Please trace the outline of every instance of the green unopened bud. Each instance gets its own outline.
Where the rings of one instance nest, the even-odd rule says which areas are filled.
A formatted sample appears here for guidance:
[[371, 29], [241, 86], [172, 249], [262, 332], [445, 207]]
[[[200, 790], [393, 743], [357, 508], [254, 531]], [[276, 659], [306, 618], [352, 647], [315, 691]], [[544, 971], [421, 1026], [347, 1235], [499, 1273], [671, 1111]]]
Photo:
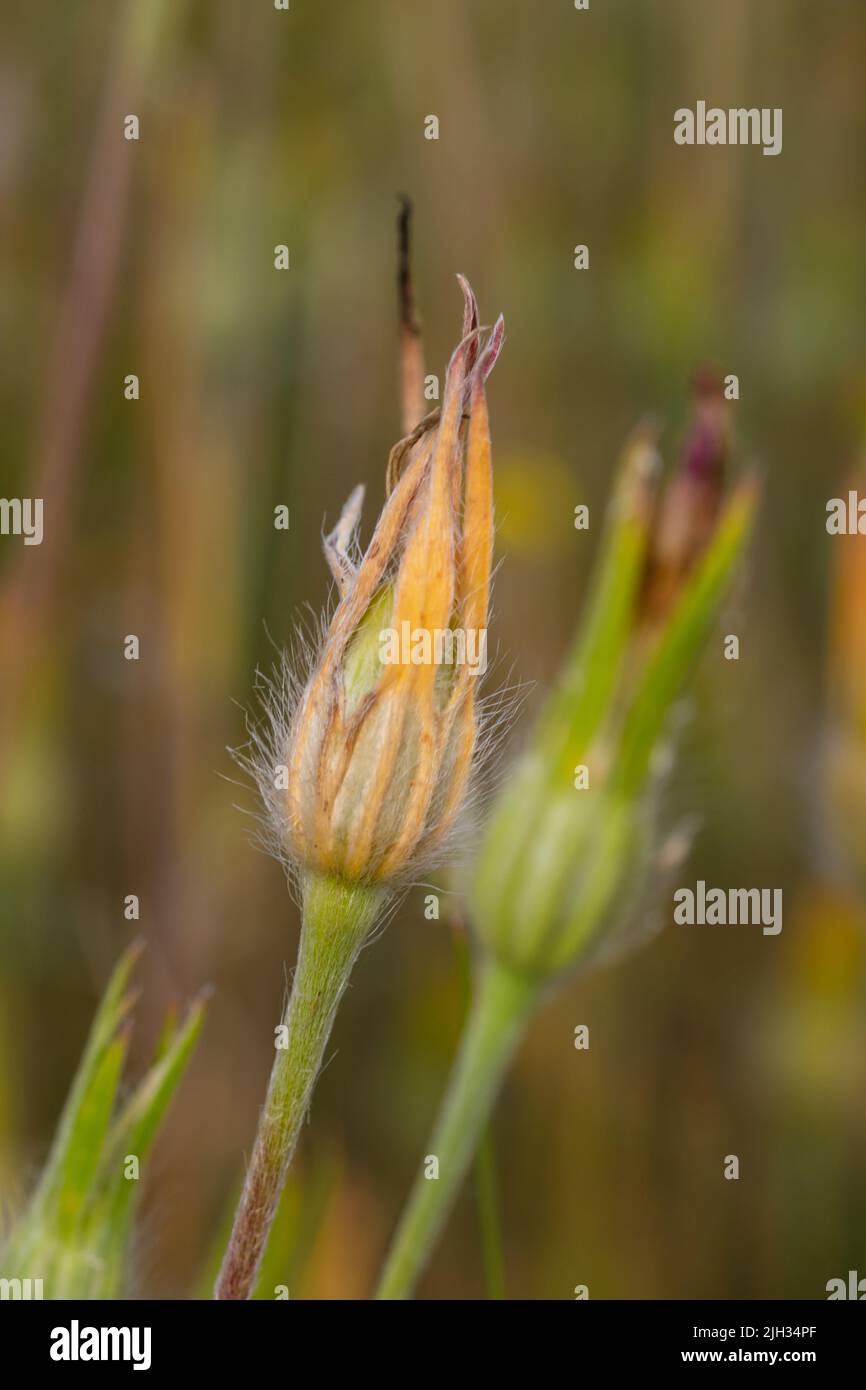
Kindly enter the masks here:
[[651, 854], [651, 817], [647, 803], [612, 793], [603, 784], [592, 790], [593, 765], [589, 764], [589, 788], [552, 787], [545, 767], [534, 757], [526, 760], [501, 796], [479, 858], [473, 893], [473, 918], [484, 944], [502, 963], [526, 976], [551, 977], [583, 958], [602, 926], [607, 934], [624, 922], [644, 881]]
[[687, 577], [681, 580], [675, 601], [650, 650], [635, 661], [636, 610], [649, 534], [648, 507], [656, 467], [652, 437], [643, 431], [630, 442], [622, 464], [600, 562], [599, 577], [581, 635], [540, 718], [533, 741], [500, 794], [482, 844], [473, 885], [473, 918], [486, 949], [508, 968], [526, 976], [546, 978], [582, 963], [604, 935], [605, 942], [625, 926], [656, 857], [658, 838], [655, 804], [669, 715], [716, 618], [750, 528], [757, 490], [750, 479], [736, 488]]

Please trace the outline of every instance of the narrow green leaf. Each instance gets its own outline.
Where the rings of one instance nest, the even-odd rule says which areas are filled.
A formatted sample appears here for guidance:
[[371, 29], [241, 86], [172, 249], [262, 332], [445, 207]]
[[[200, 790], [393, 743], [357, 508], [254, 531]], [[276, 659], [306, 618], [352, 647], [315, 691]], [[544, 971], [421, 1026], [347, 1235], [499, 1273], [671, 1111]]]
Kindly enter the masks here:
[[50, 1220], [61, 1243], [72, 1240], [85, 1212], [96, 1181], [128, 1045], [129, 1034], [126, 1029], [122, 1035], [112, 1040], [104, 1051], [79, 1106], [59, 1171], [56, 1191], [51, 1200], [51, 1210], [42, 1208], [42, 1218]]
[[592, 741], [609, 710], [633, 627], [636, 596], [643, 570], [651, 517], [651, 497], [658, 465], [653, 432], [643, 426], [626, 445], [608, 515], [597, 575], [586, 616], [558, 683], [540, 719], [537, 742], [546, 762], [555, 761], [558, 776], [571, 776], [573, 766]]
[[83, 1055], [62, 1113], [49, 1158], [31, 1203], [30, 1210], [33, 1219], [52, 1205], [61, 1202], [65, 1175], [76, 1168], [79, 1159], [73, 1156], [81, 1141], [81, 1134], [92, 1122], [92, 1117], [82, 1115], [82, 1111], [97, 1103], [92, 1094], [94, 1087], [102, 1094], [106, 1078], [110, 1073], [112, 1064], [106, 1064], [106, 1056], [135, 999], [126, 992], [131, 973], [141, 953], [143, 943], [137, 942], [127, 949], [114, 970], [93, 1021]]
[[190, 1009], [185, 1022], [131, 1096], [113, 1125], [103, 1151], [99, 1184], [90, 1208], [86, 1242], [99, 1256], [91, 1261], [90, 1281], [87, 1296], [102, 1299], [118, 1296], [122, 1286], [125, 1256], [136, 1196], [140, 1190], [139, 1181], [125, 1176], [124, 1165], [127, 1155], [135, 1155], [141, 1166], [154, 1141], [161, 1122], [185, 1070], [203, 1023], [205, 1003], [201, 998]]
[[758, 495], [756, 480], [747, 477], [731, 497], [710, 546], [688, 583], [659, 639], [636, 688], [622, 731], [617, 759], [611, 775], [611, 789], [626, 796], [636, 794], [644, 783], [652, 753], [676, 698], [716, 618], [751, 531]]
[[142, 1161], [151, 1147], [164, 1115], [181, 1080], [202, 1028], [206, 1006], [205, 998], [199, 998], [190, 1008], [185, 1021], [162, 1056], [139, 1084], [114, 1124], [107, 1146], [106, 1160], [109, 1165], [116, 1164], [118, 1172], [110, 1174], [110, 1181], [116, 1181], [115, 1194], [112, 1206], [115, 1213], [123, 1211], [129, 1206], [136, 1185], [122, 1177], [122, 1162], [125, 1155], [134, 1154]]

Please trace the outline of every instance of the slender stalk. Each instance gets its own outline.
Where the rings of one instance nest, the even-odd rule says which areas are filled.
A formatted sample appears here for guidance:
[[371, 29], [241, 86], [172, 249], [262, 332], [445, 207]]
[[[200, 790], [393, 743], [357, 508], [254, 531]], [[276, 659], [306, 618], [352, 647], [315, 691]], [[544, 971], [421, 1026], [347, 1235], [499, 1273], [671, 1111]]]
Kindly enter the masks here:
[[304, 884], [303, 922], [297, 966], [284, 1018], [283, 1046], [277, 1049], [251, 1159], [223, 1264], [216, 1284], [215, 1297], [221, 1300], [242, 1300], [250, 1298], [302, 1124], [308, 1109], [338, 1006], [357, 956], [381, 910], [383, 894], [328, 878], [309, 877]]
[[473, 1157], [479, 1137], [493, 1107], [507, 1065], [538, 996], [538, 982], [511, 974], [495, 961], [488, 958], [482, 970], [475, 999], [451, 1083], [445, 1097], [428, 1151], [439, 1160], [438, 1178], [417, 1177], [388, 1256], [376, 1297], [385, 1300], [408, 1298], [428, 1258]]

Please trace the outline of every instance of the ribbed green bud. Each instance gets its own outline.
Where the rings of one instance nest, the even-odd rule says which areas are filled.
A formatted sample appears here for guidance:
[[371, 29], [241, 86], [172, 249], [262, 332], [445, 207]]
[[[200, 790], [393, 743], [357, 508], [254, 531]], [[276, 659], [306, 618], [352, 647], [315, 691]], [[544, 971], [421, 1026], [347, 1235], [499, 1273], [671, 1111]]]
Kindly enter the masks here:
[[550, 977], [580, 961], [603, 928], [606, 934], [620, 925], [637, 897], [650, 860], [651, 835], [646, 803], [601, 790], [552, 789], [543, 767], [533, 758], [526, 760], [499, 801], [482, 848], [475, 877], [472, 904], [473, 921], [486, 948], [511, 970], [535, 977]]
[[647, 566], [653, 562], [650, 504], [655, 465], [652, 438], [642, 431], [629, 443], [620, 471], [596, 584], [582, 632], [538, 721], [529, 750], [516, 766], [496, 801], [478, 858], [472, 888], [472, 918], [484, 946], [505, 967], [525, 977], [545, 979], [581, 964], [590, 950], [622, 929], [647, 879], [660, 834], [655, 817], [657, 749], [664, 748], [669, 716], [713, 625], [748, 536], [756, 498], [755, 483], [749, 478], [733, 491], [702, 554], [672, 591], [672, 604], [659, 629], [646, 628], [640, 602]]

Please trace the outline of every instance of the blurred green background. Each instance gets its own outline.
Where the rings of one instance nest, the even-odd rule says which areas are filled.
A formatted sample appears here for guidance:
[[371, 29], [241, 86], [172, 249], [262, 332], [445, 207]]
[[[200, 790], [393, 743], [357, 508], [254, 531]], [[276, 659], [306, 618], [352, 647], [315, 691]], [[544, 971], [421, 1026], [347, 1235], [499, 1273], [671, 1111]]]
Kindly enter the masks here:
[[[147, 938], [134, 1057], [145, 1058], [170, 1000], [216, 985], [203, 1039], [147, 1174], [136, 1286], [142, 1297], [198, 1295], [252, 1141], [299, 924], [278, 867], [248, 844], [252, 790], [232, 783], [256, 666], [269, 667], [305, 604], [317, 614], [329, 594], [319, 535], [358, 480], [367, 483], [366, 540], [399, 428], [395, 260], [397, 193], [414, 199], [416, 288], [430, 371], [440, 374], [460, 330], [459, 270], [475, 287], [486, 324], [503, 310], [509, 337], [490, 391], [500, 523], [493, 643], [502, 658], [493, 679], [534, 682], [511, 736], [515, 744], [557, 668], [580, 613], [614, 459], [627, 430], [650, 409], [665, 418], [668, 458], [685, 423], [690, 375], [703, 362], [739, 376], [741, 455], [766, 469], [766, 492], [747, 585], [725, 623], [742, 637], [739, 663], [708, 659], [698, 679], [667, 809], [671, 825], [693, 812], [702, 826], [679, 883], [784, 888], [785, 929], [672, 927], [620, 966], [569, 984], [534, 1024], [496, 1116], [495, 1149], [509, 1297], [566, 1299], [583, 1282], [593, 1298], [825, 1297], [826, 1280], [866, 1266], [866, 1046], [863, 895], [836, 845], [822, 777], [833, 692], [827, 658], [841, 590], [823, 508], [845, 489], [864, 434], [866, 12], [861, 0], [594, 0], [583, 14], [568, 0], [296, 1], [282, 14], [267, 0], [8, 2], [0, 32], [0, 309], [3, 496], [45, 497], [44, 545], [0, 537], [0, 1184], [7, 1211], [22, 1199], [44, 1155], [101, 987], [134, 932]], [[344, 1002], [288, 1196], [275, 1266], [295, 1297], [365, 1297], [423, 1149], [461, 1023], [461, 972], [441, 874], [442, 921], [426, 922], [421, 887], [361, 961]], [[675, 147], [672, 112], [696, 103], [784, 108], [784, 149]], [[484, 1296], [478, 1210], [469, 1186], [420, 1291], [431, 1298]], [[838, 661], [866, 645], [866, 622], [842, 643]], [[573, 530], [576, 503], [591, 505], [590, 532]], [[121, 138], [125, 114], [140, 115], [140, 141]], [[128, 893], [141, 896], [140, 923], [123, 920]], [[576, 243], [590, 246], [590, 271], [572, 268]], [[126, 634], [140, 636], [141, 660], [123, 660]], [[274, 270], [275, 244], [290, 246], [291, 270]], [[141, 400], [124, 400], [126, 374], [140, 375]], [[572, 1047], [578, 1023], [590, 1025], [589, 1052]], [[289, 532], [273, 528], [277, 504], [291, 508]], [[722, 1178], [729, 1153], [740, 1156], [739, 1182]], [[423, 139], [428, 114], [439, 116], [440, 140]], [[646, 904], [669, 921], [670, 899]]]

